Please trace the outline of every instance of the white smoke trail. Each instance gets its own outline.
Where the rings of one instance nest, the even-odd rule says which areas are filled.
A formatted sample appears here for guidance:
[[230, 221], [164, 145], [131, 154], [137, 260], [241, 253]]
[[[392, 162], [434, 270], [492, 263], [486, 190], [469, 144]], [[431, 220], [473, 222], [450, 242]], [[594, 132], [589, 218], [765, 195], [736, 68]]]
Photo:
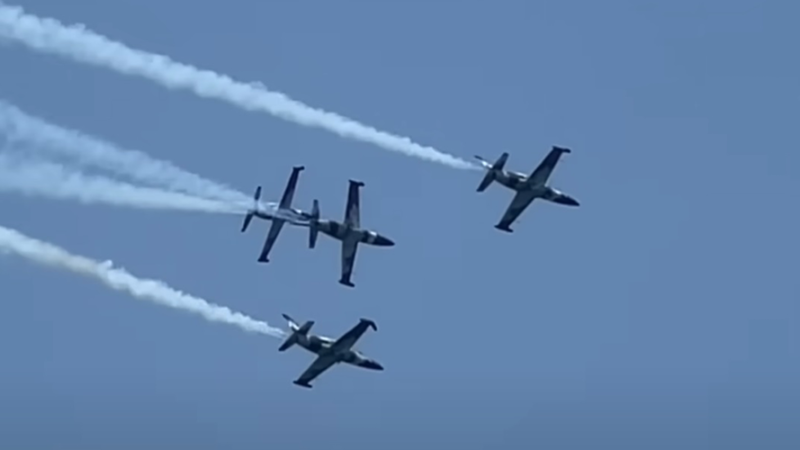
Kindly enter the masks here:
[[176, 62], [165, 56], [133, 49], [89, 30], [82, 24], [67, 26], [54, 19], [42, 18], [28, 14], [21, 8], [0, 3], [0, 37], [18, 42], [38, 51], [62, 56], [79, 62], [109, 68], [123, 74], [141, 76], [171, 89], [187, 89], [202, 97], [223, 100], [250, 111], [263, 111], [286, 120], [302, 125], [321, 128], [337, 134], [342, 137], [366, 142], [380, 147], [460, 169], [480, 169], [475, 164], [416, 143], [408, 138], [390, 134], [334, 113], [310, 107], [281, 93], [270, 91], [260, 84], [249, 84], [238, 82], [225, 75]]
[[234, 325], [245, 331], [281, 338], [285, 336], [284, 331], [242, 314], [172, 288], [160, 281], [149, 279], [140, 279], [121, 268], [115, 268], [111, 261], [100, 262], [81, 256], [71, 254], [67, 251], [52, 244], [40, 241], [24, 235], [17, 231], [0, 226], [0, 251], [17, 255], [40, 264], [69, 271], [98, 281], [112, 289], [128, 293], [137, 299], [146, 300], [165, 306], [197, 314], [209, 321]]
[[8, 138], [11, 142], [19, 141], [34, 144], [30, 150], [68, 157], [81, 165], [100, 168], [145, 184], [191, 195], [251, 206], [252, 200], [247, 195], [224, 185], [208, 180], [178, 167], [167, 161], [161, 161], [139, 151], [123, 149], [109, 142], [85, 134], [75, 130], [66, 129], [25, 113], [18, 108], [0, 99], [0, 133]]
[[175, 210], [200, 212], [241, 214], [246, 211], [240, 207], [219, 201], [192, 197], [184, 194], [137, 186], [102, 177], [90, 176], [77, 172], [69, 171], [59, 165], [42, 161], [12, 158], [7, 154], [0, 153], [0, 191], [18, 192], [27, 195], [45, 197], [62, 200], [70, 199], [89, 204], [99, 203], [148, 209]]

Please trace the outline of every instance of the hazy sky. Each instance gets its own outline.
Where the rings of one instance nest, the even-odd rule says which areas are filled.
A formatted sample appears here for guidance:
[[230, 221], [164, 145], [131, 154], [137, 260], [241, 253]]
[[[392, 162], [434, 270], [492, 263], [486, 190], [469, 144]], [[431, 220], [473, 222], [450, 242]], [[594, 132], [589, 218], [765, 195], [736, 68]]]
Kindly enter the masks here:
[[58, 449], [221, 448], [430, 448], [439, 444], [468, 449], [784, 449], [800, 448], [800, 387], [798, 237], [800, 79], [798, 3], [787, 1], [350, 1], [28, 0], [17, 3], [33, 14], [78, 23], [126, 44], [248, 81], [260, 81], [299, 100], [465, 158], [511, 153], [508, 168], [530, 173], [553, 144], [570, 147], [550, 181], [582, 202], [579, 209], [535, 201], [508, 235], [493, 228], [513, 194], [498, 185], [476, 194], [481, 174], [445, 167], [158, 85], [9, 45], [1, 45], [0, 97], [33, 114], [159, 157], [250, 194], [259, 183], [270, 200], [279, 199], [293, 165], [305, 165], [294, 204], [306, 208], [318, 197], [325, 216], [343, 218], [348, 177], [363, 180], [361, 223], [396, 240], [396, 248], [360, 247], [351, 290], [338, 284], [340, 244], [324, 236], [312, 252], [304, 229], [285, 227], [267, 266], [256, 262], [268, 225], [261, 220], [241, 235], [241, 216], [156, 212], [2, 195], [2, 225], [98, 259], [109, 258], [138, 275], [165, 280], [173, 286], [283, 327], [280, 312], [316, 321], [314, 331], [336, 338], [364, 316], [376, 321], [380, 331], [365, 334], [357, 347], [386, 366], [384, 373], [339, 366], [322, 375], [310, 391], [291, 384], [314, 358], [303, 350], [278, 353], [279, 341], [139, 301], [89, 281], [9, 257], [0, 258], [3, 309], [0, 315], [0, 447]]

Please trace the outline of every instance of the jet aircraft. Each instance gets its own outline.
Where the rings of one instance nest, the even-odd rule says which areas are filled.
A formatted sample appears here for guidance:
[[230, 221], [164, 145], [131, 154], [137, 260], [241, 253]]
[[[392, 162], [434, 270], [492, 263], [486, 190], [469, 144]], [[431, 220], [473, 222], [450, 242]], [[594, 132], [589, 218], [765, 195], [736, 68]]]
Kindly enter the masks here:
[[369, 327], [377, 331], [376, 324], [371, 320], [362, 318], [355, 326], [336, 340], [326, 337], [309, 334], [310, 329], [314, 325], [315, 321], [307, 321], [301, 326], [288, 315], [283, 313], [284, 319], [288, 321], [291, 333], [278, 350], [282, 352], [296, 344], [318, 356], [312, 363], [293, 383], [301, 387], [312, 388], [311, 382], [332, 366], [342, 362], [367, 369], [383, 371], [383, 366], [374, 360], [365, 356], [352, 348]]
[[554, 146], [529, 177], [522, 173], [504, 170], [504, 167], [509, 157], [509, 153], [503, 153], [493, 165], [478, 155], [475, 156], [484, 168], [488, 171], [478, 187], [476, 192], [483, 192], [494, 181], [516, 192], [509, 206], [495, 228], [510, 233], [514, 231], [509, 227], [531, 203], [535, 198], [541, 198], [559, 204], [571, 206], [580, 206], [579, 202], [572, 197], [552, 187], [547, 184], [549, 177], [563, 154], [572, 152], [569, 148]]
[[349, 179], [349, 188], [344, 221], [343, 223], [327, 219], [320, 219], [319, 201], [314, 199], [309, 222], [309, 248], [314, 249], [319, 231], [333, 238], [342, 242], [341, 253], [341, 275], [339, 283], [349, 287], [356, 287], [351, 281], [351, 277], [359, 243], [386, 247], [396, 245], [392, 240], [374, 231], [360, 228], [360, 188], [364, 186], [363, 182]]
[[254, 195], [254, 207], [247, 212], [240, 232], [245, 232], [254, 216], [267, 220], [271, 220], [272, 222], [260, 255], [257, 261], [265, 263], [269, 261], [268, 256], [283, 226], [287, 222], [301, 226], [307, 226], [310, 218], [309, 214], [291, 206], [299, 177], [300, 172], [304, 170], [304, 166], [294, 166], [280, 202], [276, 208], [274, 203], [267, 204], [267, 208], [259, 200], [261, 193], [261, 186], [258, 186]]

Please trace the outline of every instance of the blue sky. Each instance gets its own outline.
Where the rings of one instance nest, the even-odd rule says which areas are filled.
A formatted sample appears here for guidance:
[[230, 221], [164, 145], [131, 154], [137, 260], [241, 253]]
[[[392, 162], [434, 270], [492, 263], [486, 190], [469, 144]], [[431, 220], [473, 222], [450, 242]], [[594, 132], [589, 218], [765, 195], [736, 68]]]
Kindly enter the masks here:
[[163, 279], [173, 286], [281, 326], [281, 312], [316, 321], [315, 332], [337, 336], [363, 317], [375, 319], [380, 331], [363, 336], [357, 347], [387, 366], [382, 373], [337, 366], [306, 391], [290, 383], [313, 359], [306, 351], [276, 352], [280, 342], [134, 300], [89, 281], [5, 257], [1, 259], [0, 378], [0, 446], [40, 448], [263, 448], [269, 446], [396, 448], [435, 443], [467, 449], [495, 448], [622, 449], [797, 448], [800, 393], [798, 235], [800, 73], [796, 52], [798, 5], [790, 1], [597, 2], [583, 1], [277, 2], [233, 0], [229, 2], [40, 0], [19, 2], [30, 13], [78, 23], [126, 44], [248, 81], [259, 81], [310, 105], [330, 110], [459, 156], [511, 154], [509, 168], [529, 173], [553, 144], [572, 148], [551, 177], [552, 184], [581, 200], [580, 209], [534, 202], [510, 235], [492, 229], [512, 195], [497, 185], [478, 195], [479, 173], [452, 169], [156, 85], [11, 46], [1, 46], [0, 96], [30, 113], [148, 153], [250, 193], [258, 183], [277, 201], [293, 165], [306, 164], [295, 201], [305, 207], [319, 197], [324, 215], [342, 218], [348, 177], [363, 180], [362, 222], [397, 241], [396, 248], [360, 248], [352, 290], [338, 285], [339, 244], [327, 238], [309, 251], [303, 229], [285, 228], [268, 266], [255, 263], [268, 226], [263, 221], [240, 235], [241, 217], [141, 211], [2, 195], [2, 224], [97, 259], [109, 258], [140, 276]]

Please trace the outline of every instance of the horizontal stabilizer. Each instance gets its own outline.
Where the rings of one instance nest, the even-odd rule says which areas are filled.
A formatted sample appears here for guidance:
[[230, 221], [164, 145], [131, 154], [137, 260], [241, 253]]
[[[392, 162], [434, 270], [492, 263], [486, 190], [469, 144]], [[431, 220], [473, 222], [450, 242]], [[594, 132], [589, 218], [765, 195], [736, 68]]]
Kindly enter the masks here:
[[241, 232], [245, 232], [249, 225], [253, 217], [253, 214], [248, 212], [245, 216], [243, 224], [241, 230]]
[[261, 186], [257, 186], [254, 197], [253, 209], [246, 213], [242, 227], [240, 232], [245, 232], [249, 225], [253, 217], [254, 213], [258, 208], [258, 202], [260, 198], [261, 192]]
[[307, 334], [313, 326], [315, 322], [311, 320], [309, 320], [304, 323], [297, 331], [296, 329], [296, 334], [301, 335], [307, 335]]
[[490, 165], [484, 160], [478, 156], [476, 156], [488, 170], [478, 187], [477, 192], [484, 192], [496, 178], [498, 174], [502, 172], [509, 156], [508, 152], [504, 152], [494, 164]]
[[495, 172], [493, 170], [489, 170], [485, 175], [478, 187], [476, 192], [481, 192], [485, 191], [488, 187], [494, 180], [495, 176]]
[[[314, 321], [306, 321], [303, 325], [296, 329], [296, 324], [293, 320], [289, 319], [290, 323], [290, 328], [292, 329], [292, 333], [290, 335], [278, 349], [281, 352], [285, 351], [295, 345], [298, 341], [301, 336], [306, 336], [315, 323]], [[289, 316], [284, 315], [285, 319]]]

